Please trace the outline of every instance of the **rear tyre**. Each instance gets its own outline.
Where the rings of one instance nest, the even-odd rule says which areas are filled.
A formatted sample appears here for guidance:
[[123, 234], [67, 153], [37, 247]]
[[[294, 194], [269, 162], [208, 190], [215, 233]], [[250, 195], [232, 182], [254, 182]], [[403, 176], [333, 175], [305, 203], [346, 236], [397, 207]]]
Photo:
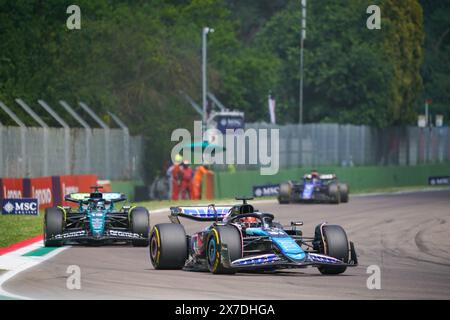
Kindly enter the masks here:
[[184, 227], [180, 224], [164, 223], [162, 224], [158, 224], [153, 227], [150, 237], [150, 257], [152, 264], [155, 269], [182, 269], [188, 256], [188, 248], [186, 234]]
[[[337, 225], [324, 225], [322, 228], [323, 238], [321, 239], [320, 252], [325, 255], [333, 257], [342, 261], [345, 263], [349, 263], [349, 245], [346, 233], [342, 227]], [[322, 266], [318, 268], [322, 274], [333, 275], [342, 273], [346, 271], [347, 266]], [[319, 232], [319, 236], [322, 237], [322, 236]], [[317, 238], [317, 231], [316, 236]]]
[[131, 232], [138, 234], [145, 239], [132, 240], [132, 245], [136, 247], [145, 247], [149, 245], [149, 239], [150, 222], [149, 213], [147, 209], [143, 207], [136, 207], [132, 209], [130, 216], [130, 220]]
[[334, 183], [331, 183], [328, 187], [328, 195], [330, 199], [330, 203], [335, 204], [339, 204], [341, 201], [339, 188], [338, 184]]
[[287, 204], [290, 202], [291, 192], [291, 188], [292, 190], [290, 183], [286, 182], [280, 184], [279, 191], [278, 200], [279, 204]]
[[228, 251], [230, 258], [230, 262], [242, 258], [242, 240], [240, 231], [235, 227], [231, 225], [227, 225], [223, 226], [216, 226], [211, 229], [207, 237], [206, 248], [207, 265], [210, 271], [215, 274], [234, 274], [235, 270], [226, 265], [222, 259], [221, 251], [223, 247], [223, 244], [227, 245]]
[[62, 240], [49, 240], [51, 237], [62, 234], [64, 229], [64, 214], [62, 210], [54, 207], [55, 208], [49, 208], [45, 209], [44, 226], [44, 243], [45, 247], [58, 247], [62, 246], [63, 242]]
[[340, 199], [342, 203], [347, 203], [349, 200], [349, 188], [347, 184], [345, 183], [340, 183], [339, 186], [340, 195]]

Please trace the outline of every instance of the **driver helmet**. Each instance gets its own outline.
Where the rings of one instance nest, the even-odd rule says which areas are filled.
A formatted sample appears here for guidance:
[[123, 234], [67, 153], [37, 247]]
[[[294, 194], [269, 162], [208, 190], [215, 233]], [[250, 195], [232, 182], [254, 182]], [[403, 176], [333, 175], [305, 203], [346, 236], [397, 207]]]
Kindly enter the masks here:
[[97, 202], [96, 206], [96, 210], [103, 210], [105, 209], [105, 205], [104, 202], [100, 201], [98, 202]]
[[312, 170], [311, 175], [312, 178], [319, 178], [319, 172], [318, 174], [317, 170]]
[[[257, 224], [258, 223], [258, 219], [254, 217], [245, 217], [238, 220], [238, 221], [242, 226], [247, 227], [253, 226]], [[239, 214], [240, 214], [240, 205], [236, 205], [232, 207], [226, 215], [225, 215], [223, 220], [226, 221], [235, 216]]]
[[253, 217], [247, 217], [239, 219], [239, 221], [242, 225], [246, 227], [246, 228], [255, 227], [257, 226], [258, 222], [257, 218]]

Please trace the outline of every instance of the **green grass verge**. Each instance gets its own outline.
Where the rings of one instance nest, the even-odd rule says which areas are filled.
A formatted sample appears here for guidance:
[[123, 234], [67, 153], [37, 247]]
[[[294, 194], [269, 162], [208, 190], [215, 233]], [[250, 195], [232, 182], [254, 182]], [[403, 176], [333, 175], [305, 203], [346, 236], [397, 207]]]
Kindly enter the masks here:
[[[42, 209], [39, 216], [16, 216], [0, 215], [0, 247], [4, 247], [22, 240], [42, 234], [43, 222], [43, 218], [44, 214]], [[191, 200], [171, 201], [167, 200], [157, 201], [137, 202], [132, 205], [146, 206], [150, 211], [163, 208], [169, 208], [170, 206], [197, 205], [206, 205], [211, 203], [224, 204], [234, 203], [237, 201], [228, 197], [227, 199], [207, 200]], [[351, 194], [386, 192], [393, 192], [427, 190], [432, 190], [437, 188], [435, 187], [419, 186], [411, 186], [407, 187], [396, 187], [388, 188], [351, 190]], [[450, 190], [450, 187], [436, 187], [440, 189], [443, 188]], [[275, 199], [275, 197], [265, 198], [263, 199]]]
[[43, 212], [38, 216], [24, 216], [4, 215], [0, 215], [0, 247], [4, 247], [29, 238], [34, 237], [42, 233], [43, 225]]

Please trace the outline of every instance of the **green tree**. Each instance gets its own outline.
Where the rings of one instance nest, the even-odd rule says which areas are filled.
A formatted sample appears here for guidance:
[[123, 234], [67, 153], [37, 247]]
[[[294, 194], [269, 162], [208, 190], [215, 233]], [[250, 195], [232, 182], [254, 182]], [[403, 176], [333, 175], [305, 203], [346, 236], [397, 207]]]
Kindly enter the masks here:
[[422, 68], [422, 74], [424, 85], [424, 91], [420, 105], [420, 113], [423, 113], [423, 102], [427, 99], [432, 99], [433, 101], [430, 109], [432, 114], [442, 114], [446, 123], [450, 124], [450, 22], [450, 0], [437, 1], [423, 0], [421, 2], [423, 7], [424, 15], [424, 27], [426, 35], [425, 40], [424, 54], [425, 58]]
[[416, 119], [416, 114], [415, 110], [422, 91], [422, 78], [420, 72], [421, 65], [423, 60], [423, 52], [422, 48], [424, 36], [423, 27], [423, 15], [422, 8], [417, 0], [406, 0], [401, 2], [393, 0], [385, 0], [382, 4], [382, 27], [384, 31], [383, 48], [387, 63], [392, 66], [393, 77], [390, 83], [389, 98], [388, 103], [389, 113], [392, 118], [392, 124], [400, 124], [413, 123]]
[[[309, 2], [307, 38], [305, 42], [305, 118], [307, 122], [330, 121], [370, 124], [380, 126], [411, 121], [411, 111], [420, 93], [420, 77], [419, 68], [422, 57], [420, 48], [422, 39], [420, 12], [420, 6], [407, 10], [407, 3], [399, 2], [391, 8], [388, 2], [373, 1], [382, 5], [382, 30], [367, 30], [366, 25], [368, 1], [354, 0], [345, 3], [328, 0], [319, 1]], [[299, 74], [300, 8], [297, 2], [292, 2], [269, 21], [257, 36], [258, 45], [264, 50], [274, 53], [283, 63], [283, 70], [277, 93], [281, 100], [278, 104], [280, 112], [287, 119], [298, 119]], [[394, 42], [397, 37], [402, 40], [403, 49], [395, 51], [391, 49], [398, 48]], [[409, 5], [417, 4], [417, 1], [412, 1]]]

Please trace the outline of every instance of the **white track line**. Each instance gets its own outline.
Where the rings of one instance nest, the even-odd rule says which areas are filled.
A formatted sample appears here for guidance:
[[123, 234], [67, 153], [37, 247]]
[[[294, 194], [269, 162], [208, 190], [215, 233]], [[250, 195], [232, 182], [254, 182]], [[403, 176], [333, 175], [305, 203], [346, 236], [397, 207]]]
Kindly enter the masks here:
[[21, 272], [26, 270], [39, 264], [42, 262], [52, 258], [66, 249], [70, 248], [70, 246], [62, 247], [54, 250], [43, 256], [21, 256], [24, 254], [32, 251], [39, 248], [43, 247], [43, 241], [39, 241], [30, 245], [4, 255], [0, 256], [0, 267], [8, 270], [4, 274], [0, 275], [0, 295], [10, 298], [17, 299], [22, 299], [27, 300], [32, 298], [7, 292], [2, 286], [4, 283]]

